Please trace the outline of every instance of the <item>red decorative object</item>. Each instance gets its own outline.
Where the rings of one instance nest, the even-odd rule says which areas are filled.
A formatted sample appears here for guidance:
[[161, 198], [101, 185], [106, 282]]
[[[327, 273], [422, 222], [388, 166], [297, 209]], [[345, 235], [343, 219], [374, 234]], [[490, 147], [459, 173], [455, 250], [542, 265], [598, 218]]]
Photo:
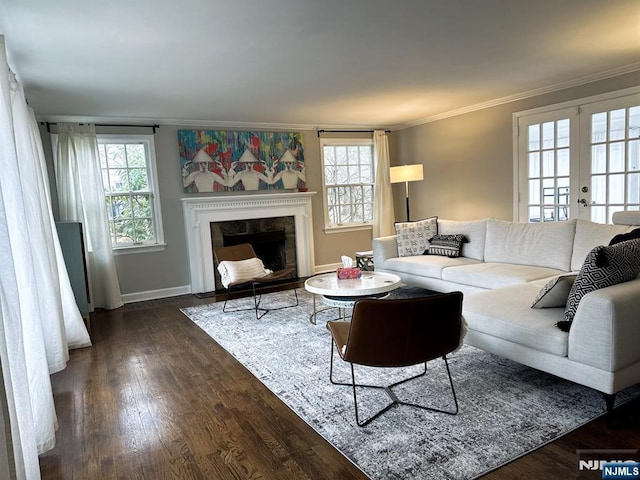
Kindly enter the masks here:
[[356, 279], [361, 278], [362, 273], [360, 268], [354, 267], [349, 267], [345, 268], [337, 268], [337, 275], [338, 279]]

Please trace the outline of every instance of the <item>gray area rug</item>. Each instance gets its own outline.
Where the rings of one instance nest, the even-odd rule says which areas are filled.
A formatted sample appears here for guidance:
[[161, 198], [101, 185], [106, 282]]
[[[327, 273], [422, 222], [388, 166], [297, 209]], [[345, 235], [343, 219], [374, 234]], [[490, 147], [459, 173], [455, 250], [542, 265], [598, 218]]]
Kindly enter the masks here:
[[[373, 479], [468, 479], [475, 478], [540, 446], [574, 429], [604, 413], [604, 403], [600, 394], [592, 390], [467, 346], [448, 357], [451, 371], [461, 410], [456, 417], [398, 405], [362, 429], [355, 424], [351, 388], [331, 385], [328, 379], [331, 341], [325, 322], [337, 317], [337, 309], [319, 313], [317, 326], [309, 323], [309, 314], [313, 311], [312, 296], [299, 288], [300, 303], [298, 307], [271, 312], [258, 321], [252, 311], [222, 314], [222, 303], [185, 308], [181, 311], [235, 357], [303, 419]], [[438, 360], [429, 363], [429, 371], [426, 376], [402, 386], [395, 391], [401, 399], [447, 409], [453, 405], [444, 363]], [[388, 384], [418, 371], [416, 367], [399, 370], [356, 367], [356, 381]], [[386, 405], [388, 398], [384, 393], [368, 389], [359, 396], [363, 416]], [[279, 292], [264, 296], [263, 305], [282, 305], [292, 300], [292, 292]], [[336, 377], [346, 381], [350, 378], [348, 365], [338, 359]], [[637, 388], [619, 394], [619, 401], [624, 401], [640, 393]], [[252, 299], [241, 299], [229, 303], [230, 308], [251, 304]], [[395, 296], [413, 295], [421, 290], [400, 289]]]

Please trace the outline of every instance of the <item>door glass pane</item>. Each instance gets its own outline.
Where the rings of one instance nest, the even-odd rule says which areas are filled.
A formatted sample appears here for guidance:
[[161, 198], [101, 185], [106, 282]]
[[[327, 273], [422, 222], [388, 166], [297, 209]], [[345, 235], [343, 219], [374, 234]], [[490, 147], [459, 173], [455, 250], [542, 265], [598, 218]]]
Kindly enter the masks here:
[[554, 176], [554, 153], [553, 149], [552, 151], [543, 151], [543, 177], [550, 177]]
[[628, 151], [628, 157], [629, 167], [628, 167], [630, 171], [635, 171], [640, 170], [640, 140], [634, 140], [629, 142]]
[[592, 206], [591, 209], [591, 220], [598, 223], [607, 223], [607, 208], [603, 206]]
[[540, 128], [539, 124], [537, 124], [528, 126], [528, 150], [531, 151], [540, 149]]
[[555, 209], [553, 208], [549, 208], [545, 207], [543, 210], [543, 221], [547, 222], [552, 221], [556, 221], [555, 213]]
[[552, 177], [551, 179], [543, 179], [543, 204], [547, 205], [551, 205], [555, 204], [556, 195], [555, 186], [555, 181]]
[[620, 142], [616, 143], [609, 144], [610, 156], [610, 163], [609, 172], [619, 172], [624, 171], [625, 167], [624, 147], [624, 143]]
[[628, 175], [628, 203], [636, 203], [636, 204], [640, 203], [640, 173], [633, 173]]
[[629, 125], [628, 138], [640, 138], [640, 106], [636, 106], [629, 109]]
[[617, 140], [625, 139], [625, 109], [619, 109], [621, 110], [610, 111], [610, 124], [609, 141]]
[[528, 209], [529, 212], [528, 217], [528, 221], [531, 222], [539, 222], [541, 218], [540, 207], [538, 206], [530, 206]]
[[591, 169], [591, 173], [606, 173], [606, 145], [593, 145], [591, 150], [592, 154]]
[[569, 119], [564, 119], [557, 122], [557, 147], [560, 148], [569, 146]]
[[570, 162], [569, 149], [565, 148], [557, 151], [557, 176], [568, 176], [570, 172]]
[[540, 180], [529, 180], [529, 202], [527, 203], [534, 204], [540, 204]]
[[625, 174], [617, 174], [615, 175], [609, 175], [609, 203], [619, 204], [624, 202], [624, 194]]
[[543, 149], [553, 148], [555, 143], [554, 126], [554, 122], [547, 122], [542, 125], [543, 135]]
[[529, 164], [529, 169], [528, 167], [529, 175], [528, 173], [529, 178], [535, 178], [540, 176], [540, 156], [539, 152], [533, 152], [528, 154]]
[[597, 204], [606, 204], [606, 175], [594, 175], [592, 177], [591, 196], [591, 200]]
[[606, 123], [607, 116], [606, 112], [596, 114], [592, 115], [591, 130], [592, 128], [592, 138], [591, 142], [594, 143], [603, 142], [607, 139], [606, 135], [607, 121]]

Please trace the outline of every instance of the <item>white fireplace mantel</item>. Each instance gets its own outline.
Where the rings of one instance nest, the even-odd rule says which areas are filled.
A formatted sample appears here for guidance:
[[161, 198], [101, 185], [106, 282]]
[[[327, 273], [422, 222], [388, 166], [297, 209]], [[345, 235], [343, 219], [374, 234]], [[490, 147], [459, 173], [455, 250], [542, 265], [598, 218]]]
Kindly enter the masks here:
[[294, 216], [297, 270], [299, 277], [310, 276], [314, 270], [314, 255], [311, 198], [316, 192], [253, 194], [186, 198], [182, 199], [189, 259], [191, 284], [191, 293], [198, 293], [215, 291], [214, 267], [210, 223], [215, 222], [288, 216]]

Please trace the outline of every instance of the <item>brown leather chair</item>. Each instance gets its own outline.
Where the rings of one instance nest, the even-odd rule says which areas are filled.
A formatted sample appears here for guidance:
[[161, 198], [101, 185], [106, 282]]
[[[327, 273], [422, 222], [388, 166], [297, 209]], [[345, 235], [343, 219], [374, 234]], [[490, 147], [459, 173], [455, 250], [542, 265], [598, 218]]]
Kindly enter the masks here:
[[[332, 336], [330, 379], [333, 384], [352, 386], [356, 420], [358, 426], [364, 426], [396, 405], [406, 405], [432, 411], [454, 415], [458, 413], [458, 403], [446, 355], [457, 349], [461, 340], [462, 320], [462, 292], [454, 292], [409, 299], [377, 299], [365, 298], [356, 300], [350, 322], [338, 321], [330, 321], [326, 324]], [[456, 408], [452, 412], [401, 401], [391, 388], [425, 375], [427, 362], [440, 357], [444, 360]], [[424, 363], [424, 371], [414, 376], [399, 381], [387, 386], [358, 384], [355, 379], [354, 364], [376, 367], [406, 367]], [[385, 390], [393, 402], [362, 422], [359, 416], [356, 387], [367, 387]], [[351, 383], [334, 382], [333, 375], [334, 345], [341, 359], [350, 364], [351, 370]]]
[[[231, 310], [226, 309], [229, 298], [228, 294], [223, 305], [223, 312], [228, 313], [249, 310], [255, 310], [256, 318], [260, 319], [269, 311], [298, 306], [299, 305], [296, 287], [296, 272], [294, 268], [289, 267], [284, 269], [276, 271], [263, 277], [252, 278], [229, 284], [228, 290], [246, 288], [250, 286], [252, 290], [254, 301], [254, 307]], [[272, 308], [266, 308], [261, 306], [262, 294], [264, 288], [290, 282], [295, 296], [295, 304]], [[257, 258], [256, 254], [251, 244], [244, 243], [232, 246], [214, 247], [214, 256], [215, 260], [218, 265], [223, 261], [239, 261], [253, 258]]]

